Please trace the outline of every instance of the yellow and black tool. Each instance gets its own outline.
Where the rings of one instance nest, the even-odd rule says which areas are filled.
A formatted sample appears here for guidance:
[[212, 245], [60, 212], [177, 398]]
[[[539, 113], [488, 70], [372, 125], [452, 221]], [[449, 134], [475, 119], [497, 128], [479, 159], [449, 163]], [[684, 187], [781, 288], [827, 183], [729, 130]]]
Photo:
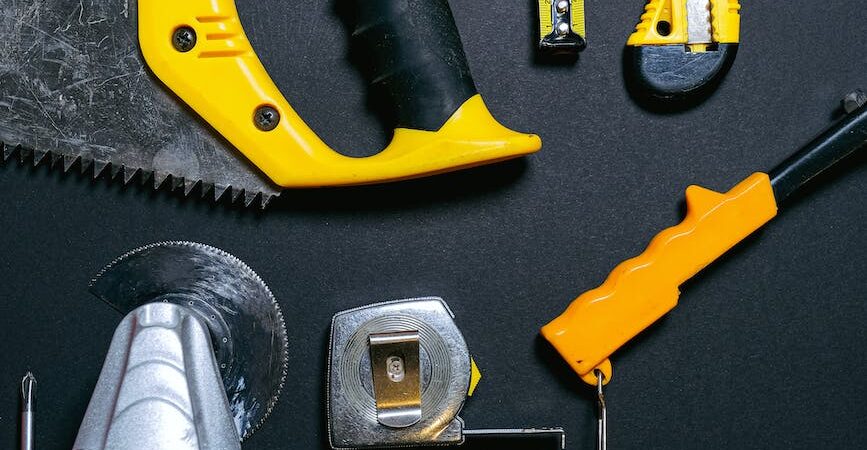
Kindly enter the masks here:
[[683, 222], [658, 234], [642, 254], [618, 265], [602, 285], [579, 296], [564, 313], [543, 327], [541, 333], [586, 383], [598, 386], [601, 401], [601, 387], [612, 379], [612, 366], [609, 358], [617, 350], [676, 306], [681, 285], [777, 215], [778, 209], [794, 192], [818, 175], [867, 144], [867, 95], [860, 91], [848, 95], [844, 103], [848, 115], [769, 173], [755, 173], [726, 193], [719, 193], [697, 186], [690, 186], [686, 192], [687, 213]]
[[740, 6], [738, 0], [649, 0], [634, 33], [629, 38], [627, 44], [627, 72], [643, 95], [662, 99], [681, 98], [710, 91], [719, 83], [733, 63], [738, 49], [740, 29]]
[[584, 0], [539, 0], [539, 49], [542, 54], [554, 56], [561, 55], [575, 55], [586, 48], [586, 34], [584, 8]]
[[[494, 119], [476, 89], [454, 20], [447, 0], [357, 0], [345, 1], [355, 49], [375, 89], [394, 104], [396, 121], [393, 141], [382, 152], [367, 158], [348, 157], [328, 147], [302, 119], [274, 83], [248, 39], [233, 0], [96, 0], [88, 3], [48, 0], [35, 3], [14, 3], [3, 11], [10, 19], [3, 24], [40, 22], [40, 30], [21, 27], [3, 30], [10, 50], [4, 54], [4, 63], [19, 70], [0, 75], [0, 96], [35, 98], [0, 109], [0, 154], [4, 160], [19, 152], [22, 159], [62, 161], [66, 171], [80, 159], [83, 172], [92, 166], [94, 176], [109, 172], [129, 183], [139, 172], [143, 182], [153, 175], [153, 187], [165, 186], [170, 175], [173, 189], [182, 187], [187, 195], [199, 184], [202, 197], [212, 192], [215, 199], [230, 191], [232, 200], [242, 197], [248, 205], [261, 196], [263, 205], [282, 188], [358, 185], [415, 178], [520, 157], [541, 149], [539, 137], [509, 130]], [[260, 8], [259, 14], [273, 14], [273, 7]], [[65, 43], [58, 51], [56, 41]]]

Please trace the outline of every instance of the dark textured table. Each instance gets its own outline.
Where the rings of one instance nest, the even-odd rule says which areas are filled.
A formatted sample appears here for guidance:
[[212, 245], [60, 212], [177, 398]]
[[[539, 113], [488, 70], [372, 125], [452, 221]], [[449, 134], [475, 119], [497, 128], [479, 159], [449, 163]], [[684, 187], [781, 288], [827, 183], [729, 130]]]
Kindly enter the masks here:
[[[290, 374], [274, 416], [246, 445], [246, 449], [315, 449], [325, 447], [325, 378], [327, 333], [332, 314], [347, 308], [395, 298], [437, 294], [449, 302], [485, 377], [462, 414], [469, 427], [563, 426], [567, 431], [568, 448], [593, 448], [595, 431], [593, 395], [538, 336], [538, 329], [580, 293], [598, 285], [617, 263], [640, 252], [655, 233], [681, 219], [683, 191], [691, 182], [722, 191], [756, 170], [767, 170], [831, 122], [843, 94], [867, 83], [867, 11], [865, 1], [744, 2], [741, 51], [731, 73], [715, 95], [694, 110], [666, 114], [645, 110], [627, 95], [621, 66], [623, 45], [642, 11], [642, 0], [588, 2], [589, 47], [575, 65], [551, 66], [534, 61], [535, 2], [451, 1], [478, 86], [496, 116], [513, 128], [541, 134], [544, 151], [523, 161], [396, 185], [286, 193], [264, 213], [191, 200], [137, 186], [124, 187], [37, 167], [0, 166], [0, 447], [16, 446], [20, 378], [28, 368], [38, 376], [37, 448], [70, 448], [120, 316], [86, 292], [89, 279], [105, 264], [133, 247], [161, 240], [193, 240], [221, 247], [248, 262], [270, 285], [285, 311], [290, 339]], [[776, 220], [684, 287], [679, 308], [614, 357], [615, 377], [608, 390], [611, 448], [867, 448], [867, 280], [867, 197], [865, 157], [848, 160], [829, 182], [810, 188]], [[364, 80], [348, 61], [346, 32], [330, 2], [238, 2], [252, 41], [288, 99], [329, 144], [356, 155], [373, 153], [388, 141], [388, 127], [367, 107]]]

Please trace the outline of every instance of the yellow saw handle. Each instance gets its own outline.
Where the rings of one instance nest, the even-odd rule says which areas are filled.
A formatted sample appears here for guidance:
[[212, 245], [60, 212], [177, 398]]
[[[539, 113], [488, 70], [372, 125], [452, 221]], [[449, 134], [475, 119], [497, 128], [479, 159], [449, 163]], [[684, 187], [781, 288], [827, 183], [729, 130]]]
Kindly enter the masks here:
[[586, 383], [596, 384], [595, 369], [602, 370], [606, 384], [611, 378], [610, 355], [676, 306], [679, 295], [679, 286], [774, 217], [778, 211], [768, 174], [755, 173], [726, 193], [719, 193], [697, 186], [690, 186], [686, 192], [687, 215], [681, 223], [658, 234], [642, 254], [618, 265], [601, 286], [585, 293], [572, 302], [565, 312], [542, 328], [542, 334]]
[[346, 157], [328, 147], [293, 109], [271, 79], [248, 40], [239, 19], [234, 0], [139, 0], [139, 43], [146, 62], [160, 80], [279, 186], [295, 188], [364, 184], [413, 178], [519, 157], [540, 150], [541, 142], [538, 136], [515, 132], [501, 125], [491, 115], [474, 87], [447, 0], [355, 0], [358, 24], [353, 35], [371, 50], [374, 80], [390, 93], [397, 109], [398, 127], [388, 148], [369, 158]]

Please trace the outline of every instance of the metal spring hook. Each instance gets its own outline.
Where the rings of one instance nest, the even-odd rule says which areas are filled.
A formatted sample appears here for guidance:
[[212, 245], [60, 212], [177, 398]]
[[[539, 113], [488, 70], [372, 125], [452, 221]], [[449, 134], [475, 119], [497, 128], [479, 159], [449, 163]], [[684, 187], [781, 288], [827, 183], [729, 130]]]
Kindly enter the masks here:
[[605, 379], [604, 375], [600, 370], [596, 369], [594, 372], [597, 378], [597, 446], [597, 450], [607, 450], [607, 414], [605, 401], [603, 391], [604, 379]]

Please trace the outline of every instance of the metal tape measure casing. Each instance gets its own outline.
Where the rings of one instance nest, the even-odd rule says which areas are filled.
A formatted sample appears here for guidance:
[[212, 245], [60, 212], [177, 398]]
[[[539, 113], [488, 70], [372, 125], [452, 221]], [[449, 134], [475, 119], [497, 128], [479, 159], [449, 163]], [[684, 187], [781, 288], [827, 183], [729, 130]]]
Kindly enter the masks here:
[[[460, 444], [463, 439], [463, 424], [458, 415], [466, 399], [471, 377], [471, 361], [465, 340], [453, 320], [453, 315], [443, 300], [435, 297], [387, 302], [345, 311], [335, 315], [332, 324], [328, 380], [329, 441], [335, 449], [443, 444]], [[419, 369], [422, 417], [415, 425], [402, 428], [387, 427], [378, 422], [370, 358], [369, 339], [372, 334], [418, 331], [419, 344]]]

